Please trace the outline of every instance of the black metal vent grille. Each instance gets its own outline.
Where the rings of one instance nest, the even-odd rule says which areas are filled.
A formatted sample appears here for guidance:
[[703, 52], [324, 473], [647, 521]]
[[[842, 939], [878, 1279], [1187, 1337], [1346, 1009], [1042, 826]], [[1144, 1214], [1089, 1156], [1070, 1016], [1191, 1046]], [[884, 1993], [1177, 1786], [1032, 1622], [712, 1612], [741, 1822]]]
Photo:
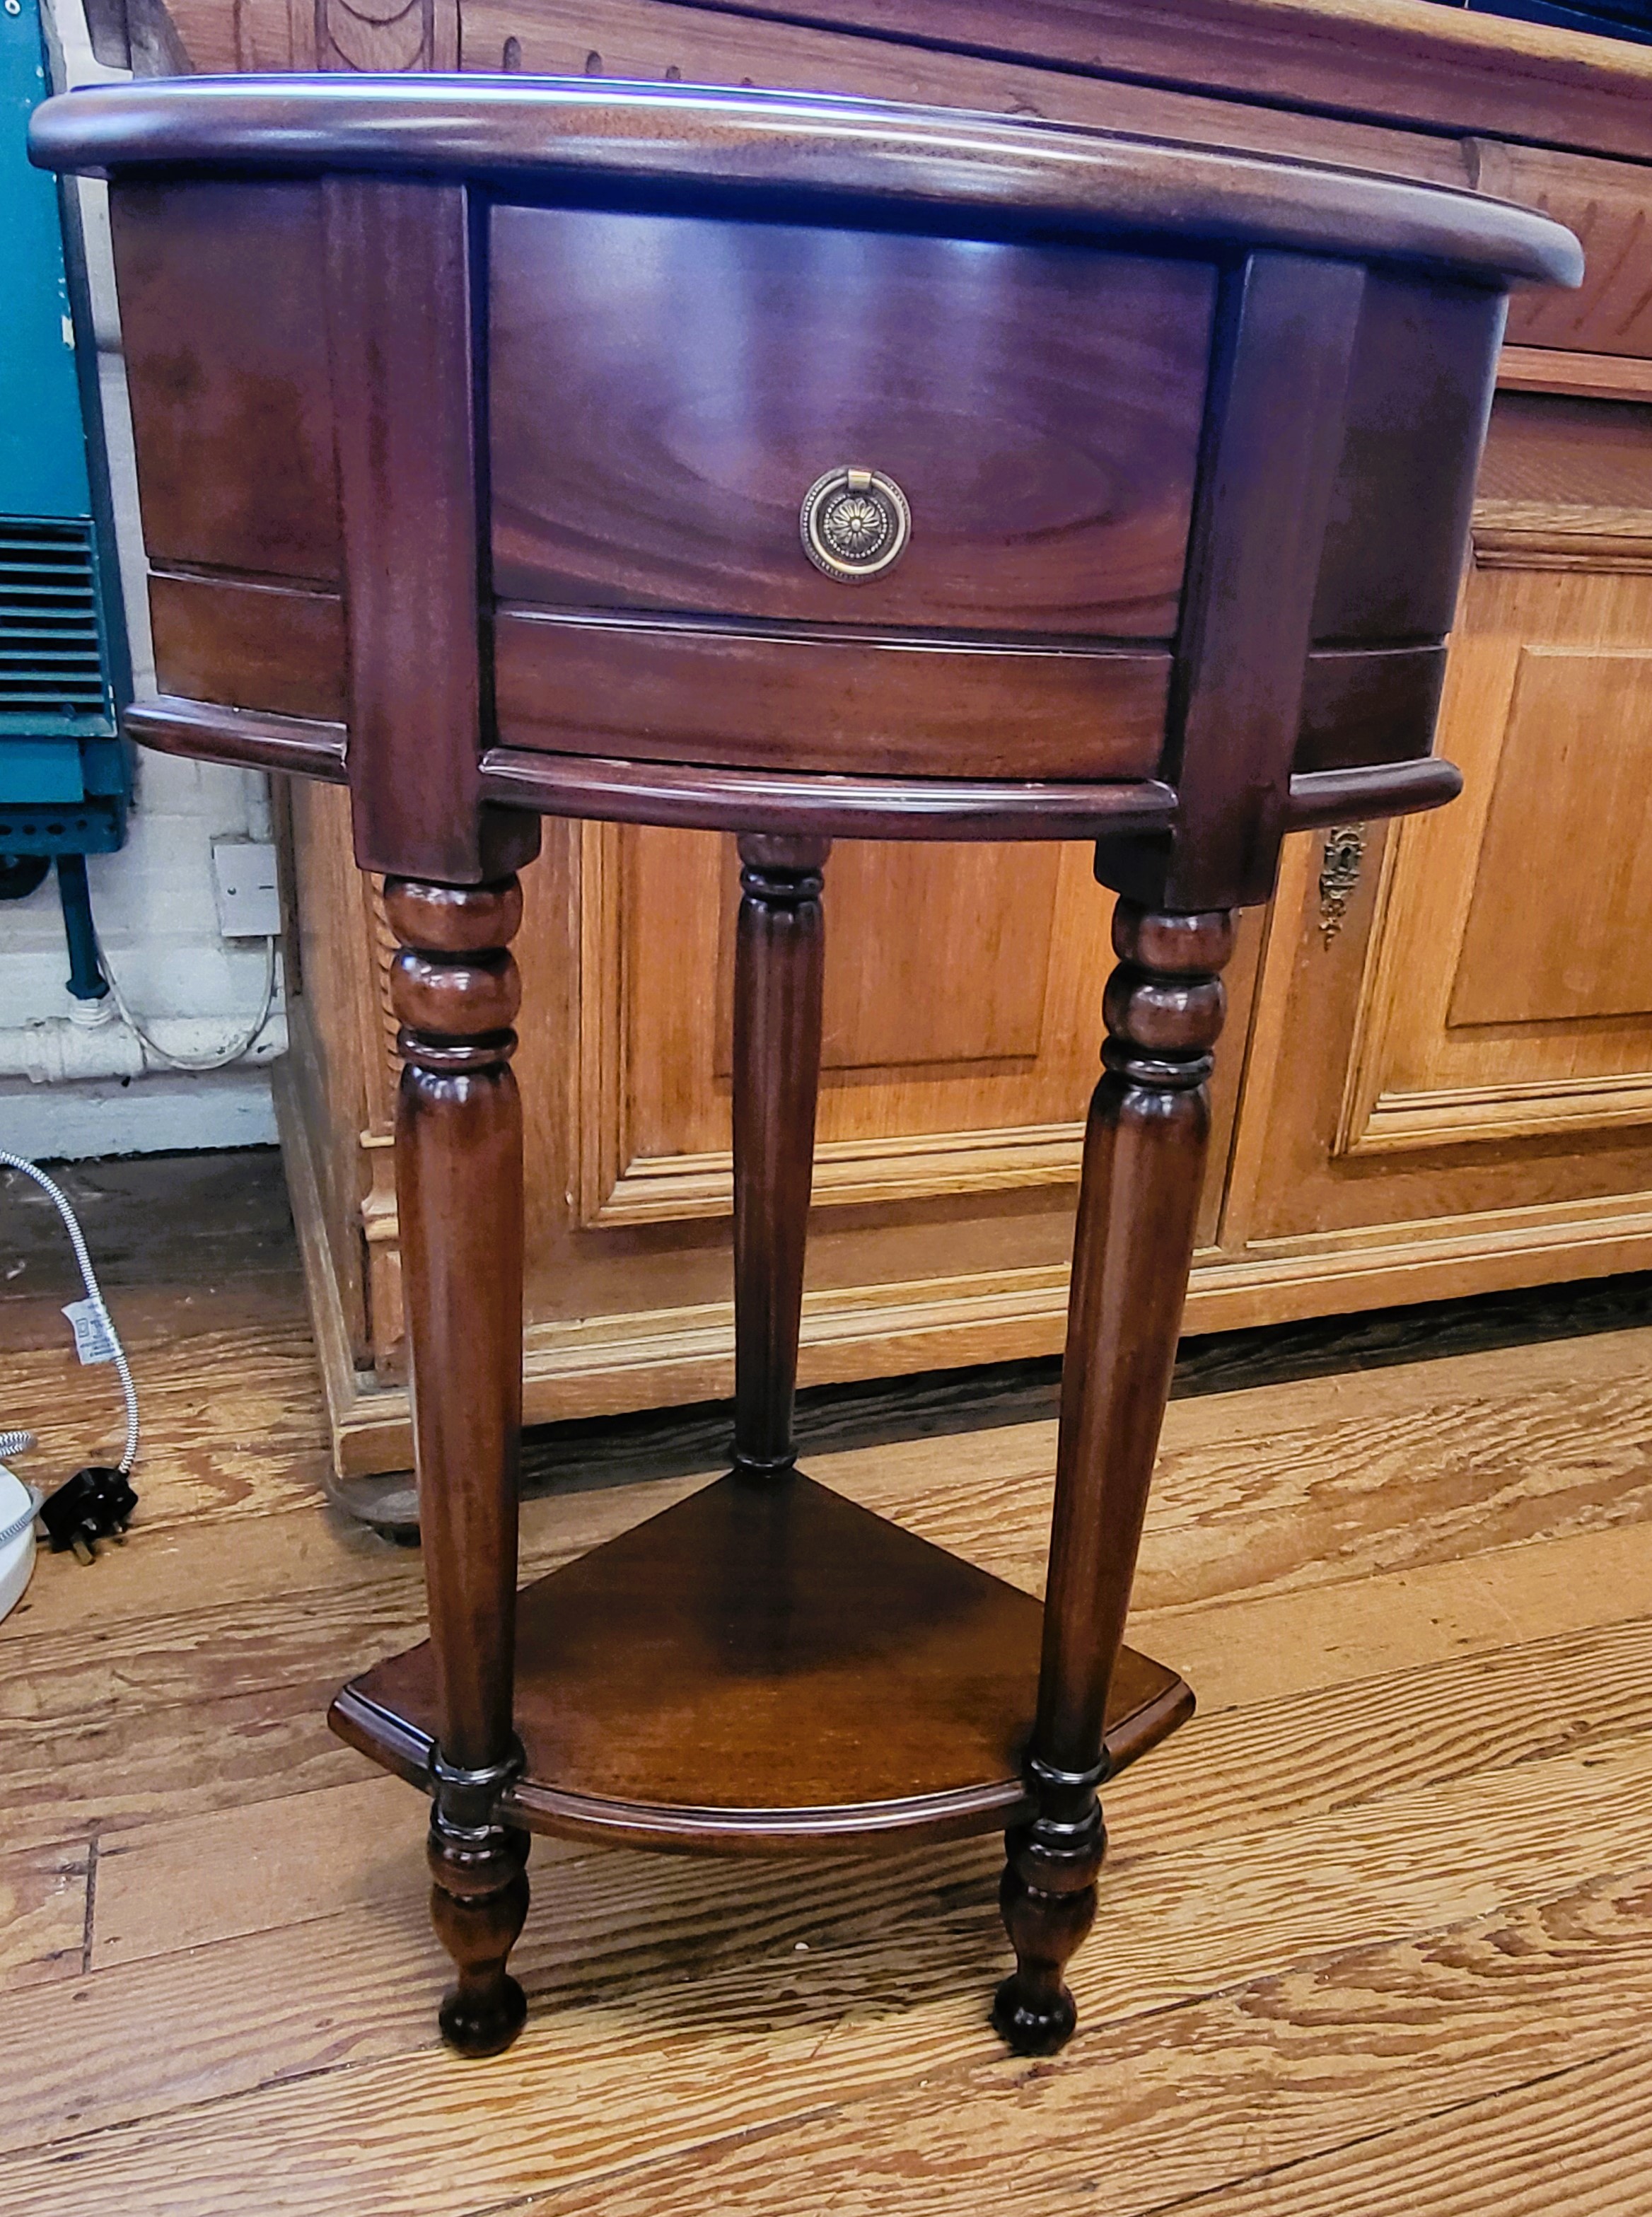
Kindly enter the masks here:
[[74, 520], [0, 517], [0, 730], [61, 730], [108, 715], [109, 704], [102, 659], [90, 523]]

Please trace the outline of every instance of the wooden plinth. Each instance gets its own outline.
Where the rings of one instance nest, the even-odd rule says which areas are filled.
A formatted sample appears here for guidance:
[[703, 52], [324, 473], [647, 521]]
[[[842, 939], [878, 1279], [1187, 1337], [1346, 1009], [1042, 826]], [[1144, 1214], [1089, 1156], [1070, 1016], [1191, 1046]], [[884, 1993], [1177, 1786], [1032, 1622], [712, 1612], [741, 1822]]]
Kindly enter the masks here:
[[[499, 1813], [533, 1830], [652, 1845], [778, 1851], [869, 1837], [961, 1835], [994, 1829], [1026, 1804], [1019, 1769], [1036, 1692], [1043, 1609], [1035, 1599], [796, 1473], [758, 1481], [731, 1474], [523, 1590], [518, 1603], [516, 1719], [527, 1763]], [[380, 1763], [428, 1789], [436, 1726], [435, 1676], [428, 1642], [381, 1664], [343, 1688], [329, 1714], [333, 1730]], [[1127, 1649], [1120, 1655], [1107, 1716], [1107, 1747], [1116, 1769], [1144, 1752], [1191, 1714], [1193, 1695], [1174, 1672]]]

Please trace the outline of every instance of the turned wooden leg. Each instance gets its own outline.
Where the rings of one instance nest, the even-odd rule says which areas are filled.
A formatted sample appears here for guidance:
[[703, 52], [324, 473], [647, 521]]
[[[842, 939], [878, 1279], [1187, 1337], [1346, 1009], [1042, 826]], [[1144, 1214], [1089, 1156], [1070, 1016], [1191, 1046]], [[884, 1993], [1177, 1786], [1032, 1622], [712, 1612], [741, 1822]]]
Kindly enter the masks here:
[[792, 1430], [821, 1041], [824, 929], [821, 892], [829, 841], [749, 834], [739, 840], [742, 892], [736, 945], [733, 1084], [736, 1372], [735, 1467], [754, 1474], [790, 1468], [795, 1453]]
[[521, 892], [516, 878], [473, 888], [390, 879], [385, 910], [400, 943], [391, 985], [404, 1064], [396, 1122], [397, 1193], [405, 1281], [419, 1512], [440, 1721], [429, 1843], [434, 1927], [460, 1973], [439, 2013], [442, 2032], [462, 2053], [482, 2056], [508, 2046], [523, 2022], [526, 2000], [505, 1965], [527, 1911], [526, 1835], [498, 1821], [495, 1804], [521, 1763], [512, 1723], [521, 1389], [523, 1180], [521, 1108], [510, 1060], [520, 983], [507, 946], [521, 922]]
[[1073, 2034], [1076, 2013], [1062, 1972], [1092, 1924], [1105, 1837], [1097, 1791], [1108, 1772], [1103, 1732], [1110, 1682], [1121, 1640], [1185, 1294], [1209, 1131], [1207, 1082], [1225, 1005], [1220, 973], [1232, 950], [1234, 917], [1227, 911], [1187, 915], [1154, 913], [1122, 900], [1116, 910], [1112, 941], [1120, 960], [1105, 991], [1104, 1073], [1093, 1096], [1086, 1135], [1062, 1386], [1056, 1484], [1038, 1708], [1027, 1772], [1036, 1813], [1009, 1833], [1001, 1905], [1018, 1967], [995, 1998], [993, 2023], [1017, 2053], [1052, 2053]]

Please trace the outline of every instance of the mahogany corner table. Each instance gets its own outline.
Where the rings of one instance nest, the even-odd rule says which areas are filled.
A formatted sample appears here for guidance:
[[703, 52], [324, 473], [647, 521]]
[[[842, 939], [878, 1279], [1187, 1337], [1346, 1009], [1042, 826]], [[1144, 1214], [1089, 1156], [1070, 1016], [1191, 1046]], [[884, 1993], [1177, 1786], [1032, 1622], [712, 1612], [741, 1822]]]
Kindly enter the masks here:
[[[526, 2010], [506, 1959], [525, 1916], [527, 1833], [765, 1853], [1008, 1830], [1002, 1909], [1017, 1960], [993, 2020], [1018, 2053], [1049, 2053], [1074, 2027], [1064, 1967], [1094, 1917], [1104, 1782], [1191, 1712], [1187, 1686], [1120, 1643], [1187, 1277], [1234, 910], [1267, 899], [1286, 830], [1444, 803], [1459, 781], [1429, 750], [1508, 287], [1580, 279], [1577, 242], [1550, 219], [1457, 190], [1091, 131], [827, 98], [541, 80], [279, 77], [139, 83], [49, 101], [33, 124], [37, 162], [108, 176], [161, 691], [127, 718], [145, 744], [348, 784], [359, 865], [386, 875], [404, 1068], [396, 1141], [430, 1640], [348, 1684], [330, 1713], [340, 1734], [430, 1794], [433, 1918], [460, 1973], [440, 2022], [466, 2053], [507, 2046]], [[833, 837], [1095, 841], [1098, 879], [1117, 894], [1104, 1059], [1085, 1139], [1046, 1606], [822, 1488], [795, 1468], [791, 1426], [820, 1042], [823, 872]], [[734, 1010], [736, 1408], [728, 1474], [519, 1594], [516, 1572], [523, 1235], [521, 1112], [511, 1070], [519, 886], [545, 813], [735, 832], [742, 860]]]

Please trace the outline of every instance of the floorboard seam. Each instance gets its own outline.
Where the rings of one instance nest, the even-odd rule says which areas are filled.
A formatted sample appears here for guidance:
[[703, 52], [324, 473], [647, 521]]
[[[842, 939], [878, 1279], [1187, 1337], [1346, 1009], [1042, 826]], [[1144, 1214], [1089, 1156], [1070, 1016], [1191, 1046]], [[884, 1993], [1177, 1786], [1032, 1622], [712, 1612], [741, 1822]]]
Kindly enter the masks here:
[[1261, 2182], [1281, 2179], [1313, 2164], [1364, 2146], [1375, 2145], [1399, 2132], [1463, 2115], [1486, 2103], [1560, 2081], [1640, 2050], [1647, 2044], [1631, 2040], [1603, 2049], [1594, 2055], [1524, 2078], [1518, 2078], [1492, 2092], [1482, 2091], [1457, 2101], [1423, 2109], [1402, 2120], [1389, 2121], [1369, 2132], [1354, 2134], [1347, 2140], [1306, 2152], [1273, 2165], [1265, 2165], [1170, 2202], [1142, 2204], [1129, 2213], [1129, 2217], [1173, 2217]]
[[99, 1849], [99, 1834], [95, 1825], [88, 1835], [88, 1865], [82, 1948], [82, 1975], [86, 1976], [91, 1973], [94, 1941], [96, 1887]]

